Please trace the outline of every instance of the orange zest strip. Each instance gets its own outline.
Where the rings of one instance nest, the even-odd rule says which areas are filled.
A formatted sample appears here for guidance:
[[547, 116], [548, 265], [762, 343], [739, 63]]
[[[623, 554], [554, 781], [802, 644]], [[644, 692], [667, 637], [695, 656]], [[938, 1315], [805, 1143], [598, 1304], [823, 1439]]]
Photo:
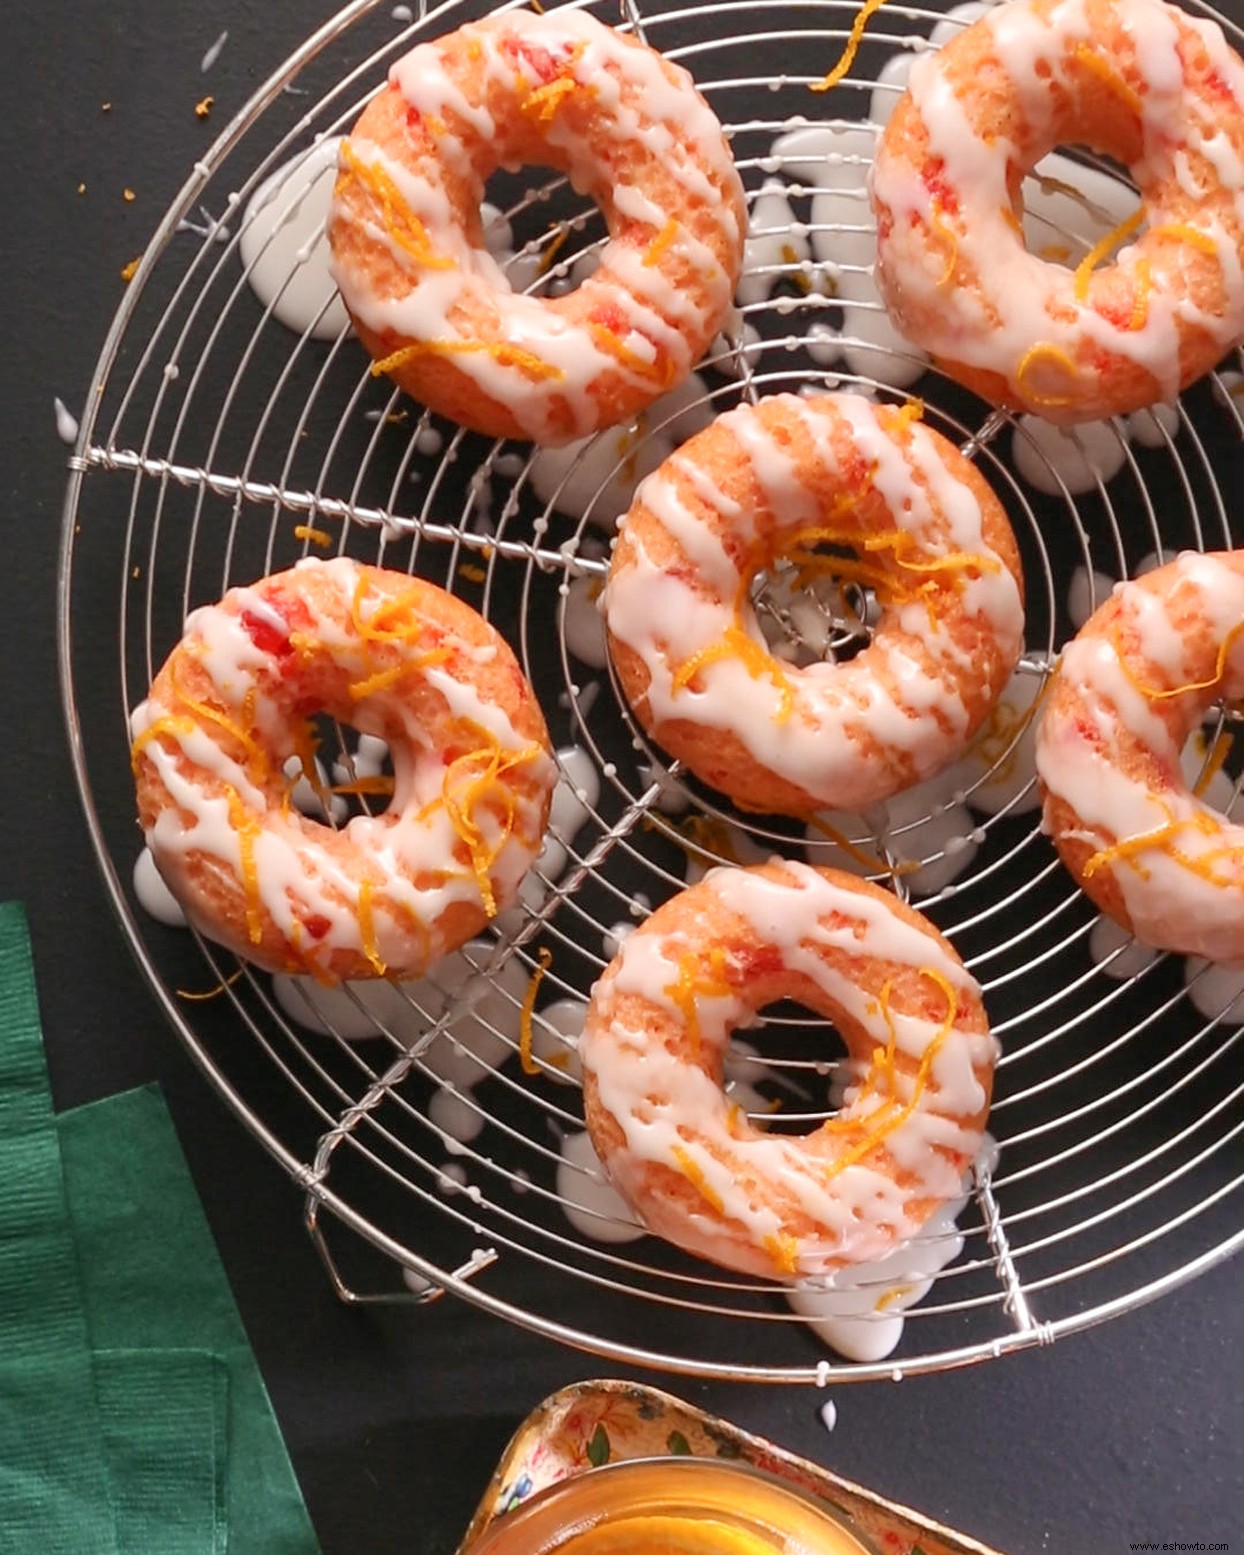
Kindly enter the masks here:
[[242, 715], [249, 727], [188, 693], [178, 682], [175, 658], [169, 661], [169, 677], [172, 688], [178, 700], [201, 724], [205, 723], [217, 727], [238, 743], [245, 753], [245, 764], [248, 776], [258, 783], [264, 782], [271, 774], [271, 764], [268, 753], [253, 736], [254, 686], [248, 691], [244, 700]]
[[[1183, 818], [1176, 818], [1167, 803], [1159, 801], [1166, 817], [1165, 821], [1151, 831], [1122, 839], [1092, 855], [1083, 866], [1084, 878], [1091, 878], [1098, 870], [1119, 860], [1125, 862], [1144, 880], [1151, 878], [1151, 873], [1141, 861], [1140, 855], [1153, 849], [1163, 852], [1182, 868], [1218, 888], [1226, 888], [1238, 884], [1241, 849], [1228, 847], [1213, 849], [1195, 857], [1174, 846], [1174, 838], [1184, 829], [1212, 838], [1221, 832], [1221, 823], [1213, 814], [1198, 811]], [[1225, 878], [1214, 873], [1214, 862], [1224, 858], [1232, 867], [1232, 873]]]
[[690, 815], [673, 824], [674, 839], [690, 857], [696, 845], [720, 859], [736, 864], [742, 864], [743, 860], [733, 845], [726, 823], [707, 816]]
[[333, 795], [354, 796], [391, 796], [395, 789], [395, 782], [392, 776], [380, 775], [360, 778], [344, 783], [333, 785], [330, 791]]
[[388, 968], [378, 952], [373, 905], [373, 887], [370, 879], [364, 878], [359, 884], [357, 903], [357, 911], [362, 949], [367, 961], [377, 976], [384, 977]]
[[[312, 789], [327, 815], [329, 811], [329, 791], [321, 781], [316, 760], [318, 741], [313, 726], [309, 720], [303, 720], [293, 728], [294, 747], [302, 775]], [[291, 782], [283, 796], [283, 812], [287, 813], [290, 796], [293, 786]]]
[[[584, 86], [570, 72], [587, 47], [585, 42], [578, 42], [572, 46], [558, 65], [558, 73], [556, 77], [529, 92], [519, 104], [520, 110], [523, 114], [541, 124], [549, 123], [568, 96], [572, 95]], [[520, 74], [518, 84], [520, 89], [524, 83]]]
[[1134, 688], [1149, 700], [1158, 701], [1176, 698], [1186, 694], [1215, 689], [1223, 683], [1226, 671], [1227, 660], [1234, 644], [1244, 633], [1244, 619], [1227, 631], [1219, 648], [1214, 674], [1208, 679], [1165, 689], [1155, 687], [1141, 680], [1130, 667], [1118, 636], [1117, 624], [1113, 633], [1113, 644], [1120, 667]]
[[541, 1067], [533, 1057], [533, 1018], [539, 987], [552, 962], [552, 951], [547, 947], [541, 947], [537, 954], [537, 963], [529, 980], [519, 1014], [519, 1057], [523, 1072], [531, 1077], [541, 1074]]
[[386, 230], [394, 243], [422, 267], [429, 269], [452, 269], [455, 261], [437, 252], [423, 223], [407, 205], [391, 176], [377, 162], [369, 166], [364, 164], [348, 141], [343, 141], [340, 150], [341, 161], [366, 187], [381, 206]]
[[802, 262], [798, 253], [792, 244], [783, 244], [780, 249], [780, 256], [784, 264], [791, 268], [793, 272], [789, 279], [804, 295], [811, 295], [814, 289], [810, 276], [800, 267]]
[[1079, 376], [1076, 364], [1066, 351], [1048, 342], [1041, 342], [1030, 348], [1025, 354], [1018, 365], [1015, 376], [1016, 385], [1022, 393], [1035, 404], [1054, 407], [1073, 403], [1073, 396], [1051, 394], [1030, 389], [1026, 382], [1035, 362], [1046, 360], [1054, 362], [1066, 370], [1072, 379]]
[[724, 1209], [724, 1202], [716, 1192], [708, 1183], [704, 1172], [685, 1147], [678, 1145], [673, 1147], [672, 1153], [683, 1176], [699, 1194], [714, 1212], [720, 1214]]
[[207, 990], [189, 990], [178, 987], [175, 991], [178, 998], [188, 1002], [207, 1002], [220, 996], [226, 989], [234, 984], [242, 977], [244, 969], [239, 967], [236, 971]]
[[1089, 72], [1095, 76], [1132, 111], [1138, 114], [1143, 110], [1143, 100], [1139, 93], [1113, 68], [1109, 61], [1087, 44], [1081, 43], [1074, 49], [1074, 58]]
[[851, 67], [863, 37], [865, 28], [870, 18], [884, 4], [884, 0], [866, 0], [857, 13], [842, 55], [837, 63], [821, 81], [810, 86], [810, 91], [825, 92], [835, 87]]
[[1207, 753], [1205, 766], [1193, 790], [1196, 797], [1203, 797], [1222, 768], [1233, 746], [1233, 736], [1225, 729], [1221, 729], [1217, 735], [1212, 746]]
[[400, 663], [375, 672], [363, 680], [349, 684], [349, 695], [355, 700], [360, 700], [387, 689], [396, 683], [405, 672], [407, 666]]
[[906, 1297], [915, 1288], [910, 1285], [897, 1285], [886, 1290], [878, 1297], [873, 1309], [878, 1312], [883, 1312], [896, 1302]]
[[687, 952], [679, 959], [677, 979], [663, 989], [682, 1015], [688, 1036], [695, 1051], [699, 1052], [702, 1034], [697, 1001], [699, 997], [729, 997], [735, 992], [728, 978], [724, 948], [717, 944], [709, 950], [707, 975], [696, 975], [701, 958], [698, 952]]
[[1131, 331], [1138, 331], [1144, 327], [1148, 318], [1150, 293], [1152, 289], [1150, 261], [1142, 255], [1135, 264], [1135, 291], [1132, 314], [1128, 326]]
[[1187, 223], [1167, 223], [1150, 230], [1150, 238], [1169, 237], [1187, 243], [1212, 258], [1219, 257], [1219, 246], [1214, 238]]
[[1116, 246], [1121, 244], [1137, 230], [1143, 221], [1144, 210], [1139, 207], [1097, 242], [1088, 252], [1076, 267], [1074, 274], [1074, 289], [1077, 300], [1082, 301], [1087, 299], [1092, 272]]
[[793, 688], [776, 659], [744, 633], [738, 625], [731, 625], [717, 642], [706, 645], [681, 663], [673, 674], [672, 689], [676, 692], [686, 688], [698, 672], [710, 664], [727, 658], [739, 658], [752, 679], [769, 678], [778, 692], [779, 705], [774, 717], [776, 722], [784, 722], [792, 715], [794, 704]]
[[643, 255], [642, 264], [646, 267], [655, 266], [677, 237], [680, 229], [677, 221], [671, 217], [650, 244]]
[[199, 727], [195, 720], [187, 715], [164, 715], [155, 721], [133, 740], [131, 747], [131, 765], [136, 774], [139, 759], [146, 747], [155, 740], [168, 736], [182, 736], [195, 733]]
[[891, 869], [883, 859], [874, 856], [854, 843], [842, 832], [819, 816], [814, 815], [809, 818], [808, 825], [810, 829], [826, 837], [850, 857], [871, 873], [898, 874], [910, 873], [921, 867], [917, 861], [907, 861]]
[[629, 349], [616, 332], [597, 321], [588, 321], [588, 329], [595, 343], [606, 353], [613, 356], [621, 365], [638, 375], [653, 381], [661, 381], [668, 385], [671, 381], [675, 368], [672, 360], [667, 360], [663, 368], [658, 357], [648, 361]]
[[323, 549], [327, 549], [332, 543], [333, 537], [329, 532], [312, 526], [299, 524], [294, 526], [293, 533], [295, 539], [311, 543]]
[[955, 232], [944, 219], [941, 202], [934, 199], [930, 217], [930, 225], [934, 234], [948, 248], [948, 257], [943, 273], [936, 283], [939, 289], [949, 285], [953, 278], [958, 264], [958, 239]]
[[778, 1270], [784, 1275], [793, 1275], [797, 1273], [798, 1266], [797, 1261], [798, 1244], [795, 1238], [786, 1233], [774, 1233], [764, 1239], [763, 1247], [773, 1261]]
[[908, 1118], [918, 1106], [940, 1048], [952, 1030], [959, 1010], [959, 1001], [954, 987], [942, 973], [931, 967], [923, 967], [918, 970], [942, 991], [947, 1001], [947, 1008], [940, 1027], [923, 1051], [913, 1081], [912, 1095], [908, 1101], [900, 1105], [897, 1099], [896, 1066], [897, 1037], [890, 1005], [891, 981], [884, 984], [879, 995], [879, 1006], [888, 1031], [887, 1045], [874, 1050], [873, 1061], [867, 1080], [856, 1103], [885, 1086], [886, 1098], [876, 1110], [863, 1119], [849, 1117], [831, 1120], [825, 1127], [831, 1130], [860, 1134], [857, 1142], [834, 1159], [826, 1175], [833, 1177], [866, 1156]]
[[261, 830], [257, 817], [245, 806], [235, 788], [225, 784], [224, 791], [228, 807], [230, 823], [238, 837], [240, 870], [246, 898], [245, 912], [248, 938], [251, 944], [258, 945], [263, 941], [263, 920], [261, 898], [255, 854], [255, 841]]
[[538, 270], [539, 275], [545, 275], [551, 267], [558, 253], [565, 245], [569, 237], [569, 227], [561, 226], [554, 234], [550, 241], [541, 253]]
[[[422, 808], [417, 819], [421, 820], [442, 805], [458, 837], [466, 846], [487, 918], [496, 917], [497, 905], [489, 871], [515, 832], [515, 797], [501, 781], [506, 772], [534, 759], [541, 751], [536, 743], [514, 752], [503, 753], [494, 735], [472, 724], [472, 732], [484, 743], [454, 759], [445, 769], [440, 797]], [[475, 814], [485, 803], [502, 812], [500, 838], [489, 847]]]
[[542, 124], [548, 124], [558, 111], [566, 97], [580, 90], [580, 83], [569, 77], [561, 77], [532, 90], [519, 104], [520, 112]]
[[415, 359], [428, 356], [448, 357], [480, 353], [491, 355], [501, 366], [516, 367], [532, 380], [561, 379], [566, 375], [562, 369], [544, 361], [529, 351], [502, 341], [436, 339], [406, 344], [384, 358], [373, 363], [370, 370], [373, 377], [399, 370]]

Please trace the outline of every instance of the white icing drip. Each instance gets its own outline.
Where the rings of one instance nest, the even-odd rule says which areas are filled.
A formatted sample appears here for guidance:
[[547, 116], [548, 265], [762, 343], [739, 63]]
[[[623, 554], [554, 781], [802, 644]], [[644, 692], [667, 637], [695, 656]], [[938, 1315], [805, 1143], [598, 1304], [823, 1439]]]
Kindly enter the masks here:
[[160, 876], [149, 848], [144, 847], [136, 859], [133, 872], [133, 882], [134, 892], [140, 906], [155, 920], [172, 927], [184, 927], [186, 923], [185, 913], [179, 903]]
[[349, 323], [329, 268], [330, 258], [325, 230], [336, 173], [339, 137], [321, 140], [311, 151], [291, 159], [266, 178], [252, 196], [240, 228], [239, 248], [248, 281], [261, 303], [286, 327], [318, 339], [336, 339]]
[[[793, 1288], [786, 1297], [793, 1310], [807, 1319], [810, 1328], [829, 1346], [848, 1359], [860, 1363], [877, 1362], [894, 1352], [903, 1333], [906, 1311], [925, 1297], [938, 1274], [959, 1256], [965, 1239], [956, 1222], [969, 1202], [966, 1186], [955, 1200], [938, 1210], [916, 1235], [882, 1259], [840, 1271], [820, 1288], [810, 1284]], [[994, 1142], [986, 1134], [980, 1157], [988, 1158], [997, 1152]]]
[[556, 1190], [566, 1217], [579, 1233], [602, 1243], [622, 1243], [632, 1241], [644, 1235], [644, 1228], [636, 1222], [629, 1207], [607, 1180], [602, 1166], [586, 1132], [565, 1135], [561, 1144], [561, 1157], [556, 1175]]

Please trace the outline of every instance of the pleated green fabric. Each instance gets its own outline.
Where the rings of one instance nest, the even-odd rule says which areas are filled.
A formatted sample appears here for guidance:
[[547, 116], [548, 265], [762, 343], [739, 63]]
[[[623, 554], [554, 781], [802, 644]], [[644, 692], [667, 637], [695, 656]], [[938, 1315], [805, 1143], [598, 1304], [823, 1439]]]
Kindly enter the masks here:
[[155, 1088], [142, 1088], [56, 1117], [52, 1109], [24, 913], [18, 904], [0, 904], [0, 1555], [317, 1555], [318, 1546], [282, 1437], [166, 1107]]

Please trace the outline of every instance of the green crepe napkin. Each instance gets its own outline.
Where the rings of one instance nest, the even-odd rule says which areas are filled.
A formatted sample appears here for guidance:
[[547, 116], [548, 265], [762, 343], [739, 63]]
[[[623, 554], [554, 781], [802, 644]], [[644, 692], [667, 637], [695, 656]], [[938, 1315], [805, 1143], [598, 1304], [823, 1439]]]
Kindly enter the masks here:
[[318, 1547], [267, 1397], [165, 1106], [154, 1089], [132, 1092], [56, 1118], [51, 1107], [24, 916], [18, 904], [0, 904], [0, 1555], [316, 1555]]
[[118, 1555], [102, 1429], [40, 1030], [24, 915], [17, 904], [0, 904], [0, 1550], [18, 1555]]
[[229, 1555], [315, 1555], [318, 1546], [263, 1383], [166, 1108], [158, 1091], [150, 1086], [83, 1107], [58, 1118], [60, 1141], [82, 1271], [88, 1327], [96, 1349], [147, 1348], [161, 1350], [204, 1347], [221, 1357], [228, 1370], [228, 1468], [225, 1503]]
[[102, 1350], [94, 1358], [105, 1453], [112, 1484], [118, 1548], [126, 1555], [228, 1555], [228, 1531], [224, 1511], [227, 1452], [228, 1370], [222, 1359], [205, 1350]]

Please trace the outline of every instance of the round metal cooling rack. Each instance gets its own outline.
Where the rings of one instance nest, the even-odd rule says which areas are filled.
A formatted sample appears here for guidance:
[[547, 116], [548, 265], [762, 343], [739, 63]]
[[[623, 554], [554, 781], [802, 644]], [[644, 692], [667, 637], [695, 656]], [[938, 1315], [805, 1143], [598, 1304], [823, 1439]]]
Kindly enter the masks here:
[[[827, 96], [808, 89], [841, 55], [857, 8], [843, 0], [726, 0], [707, 8], [634, 0], [595, 9], [687, 66], [727, 128], [750, 199], [780, 191], [755, 211], [742, 310], [681, 400], [563, 457], [479, 438], [438, 422], [373, 378], [350, 332], [287, 328], [253, 290], [239, 244], [255, 190], [283, 168], [279, 197], [298, 207], [322, 140], [345, 132], [400, 52], [487, 9], [453, 0], [402, 26], [384, 0], [350, 6], [294, 53], [195, 168], [148, 250], [107, 337], [70, 474], [63, 542], [61, 634], [64, 700], [81, 789], [106, 882], [147, 977], [183, 1041], [227, 1101], [305, 1191], [307, 1224], [346, 1299], [426, 1301], [448, 1290], [518, 1323], [622, 1362], [739, 1379], [828, 1382], [897, 1376], [980, 1360], [1085, 1327], [1167, 1291], [1237, 1249], [1242, 1239], [1239, 983], [1172, 957], [1147, 956], [1100, 924], [1039, 832], [1024, 719], [1061, 646], [1101, 592], [1163, 554], [1241, 544], [1240, 518], [1227, 510], [1244, 485], [1240, 362], [1231, 362], [1159, 417], [1112, 423], [1050, 446], [1040, 429], [980, 405], [889, 337], [867, 278], [868, 207], [861, 188], [876, 118], [898, 94], [894, 60], [925, 49], [941, 14], [891, 1], [871, 22], [848, 76]], [[991, 1125], [1001, 1153], [977, 1167], [949, 1260], [885, 1360], [838, 1360], [771, 1287], [726, 1275], [632, 1231], [572, 1147], [582, 1127], [573, 1063], [573, 1014], [625, 928], [712, 861], [777, 852], [868, 870], [927, 911], [978, 975], [1004, 1051]], [[139, 848], [129, 781], [127, 719], [193, 606], [322, 547], [418, 572], [464, 596], [509, 637], [537, 689], [577, 797], [515, 910], [424, 985], [327, 994], [260, 975], [139, 909], [130, 880]], [[806, 834], [783, 821], [742, 815], [680, 774], [634, 724], [607, 666], [590, 608], [619, 494], [680, 435], [718, 410], [769, 391], [844, 386], [900, 400], [899, 382], [923, 397], [926, 418], [974, 456], [1010, 511], [1027, 571], [1027, 648], [1011, 702], [970, 765], [875, 814]], [[534, 170], [488, 191], [509, 222], [511, 277], [533, 291], [570, 284], [604, 233], [563, 180]], [[794, 1010], [775, 1009], [735, 1058], [750, 1110], [808, 1124], [832, 1108], [837, 1037]], [[820, 634], [824, 651], [850, 652], [867, 599], [801, 595], [775, 574], [757, 602], [776, 640]], [[1225, 708], [1203, 734], [1203, 779], [1238, 801], [1241, 762], [1228, 745], [1239, 712]], [[534, 1075], [519, 1059], [520, 1014], [541, 950], [551, 958], [536, 999]], [[1046, 203], [1038, 238], [1075, 262], [1092, 243]], [[350, 731], [325, 728], [322, 750], [346, 785], [365, 760]], [[814, 157], [780, 135], [820, 125], [841, 135]], [[894, 1275], [876, 1277], [867, 1302], [885, 1317]], [[1074, 150], [1086, 181], [1118, 172]]]

